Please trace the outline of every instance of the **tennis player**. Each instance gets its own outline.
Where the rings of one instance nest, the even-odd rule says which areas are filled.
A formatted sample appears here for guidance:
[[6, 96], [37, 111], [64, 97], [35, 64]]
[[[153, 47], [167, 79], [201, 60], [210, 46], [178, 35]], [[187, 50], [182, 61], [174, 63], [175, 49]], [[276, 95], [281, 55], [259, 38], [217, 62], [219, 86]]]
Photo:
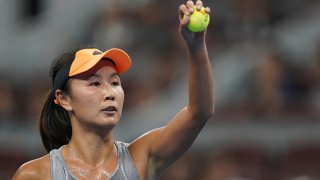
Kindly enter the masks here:
[[[14, 175], [13, 180], [22, 180], [51, 179], [55, 180], [96, 179], [127, 180], [150, 179], [157, 179], [166, 168], [176, 160], [190, 147], [205, 124], [213, 116], [214, 106], [214, 98], [212, 74], [205, 41], [206, 31], [195, 33], [188, 30], [189, 17], [194, 11], [194, 5], [198, 11], [204, 6], [201, 0], [195, 2], [189, 1], [179, 6], [179, 18], [180, 22], [179, 31], [186, 45], [186, 51], [188, 55], [188, 80], [189, 96], [188, 103], [166, 126], [151, 130], [129, 143], [117, 141], [113, 138], [112, 129], [120, 122], [124, 99], [124, 92], [121, 85], [120, 75], [124, 73], [130, 68], [131, 60], [128, 54], [124, 50], [113, 48], [103, 52], [98, 49], [82, 49], [67, 53], [55, 60], [51, 69], [51, 74], [53, 87], [49, 93], [40, 117], [39, 126], [42, 142], [48, 153], [47, 155], [23, 164]], [[210, 10], [208, 7], [204, 9], [208, 14]]]

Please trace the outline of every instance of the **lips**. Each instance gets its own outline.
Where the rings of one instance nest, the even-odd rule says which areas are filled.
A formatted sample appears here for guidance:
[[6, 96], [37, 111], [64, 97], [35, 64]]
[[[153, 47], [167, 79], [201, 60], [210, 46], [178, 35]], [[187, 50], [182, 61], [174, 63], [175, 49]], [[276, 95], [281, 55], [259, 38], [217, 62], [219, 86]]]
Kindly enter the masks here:
[[103, 111], [110, 112], [116, 112], [117, 110], [118, 109], [114, 106], [109, 106], [105, 108], [104, 107]]
[[118, 109], [114, 106], [109, 106], [105, 108], [102, 110], [102, 111], [106, 113], [107, 116], [114, 116], [116, 114], [117, 110]]

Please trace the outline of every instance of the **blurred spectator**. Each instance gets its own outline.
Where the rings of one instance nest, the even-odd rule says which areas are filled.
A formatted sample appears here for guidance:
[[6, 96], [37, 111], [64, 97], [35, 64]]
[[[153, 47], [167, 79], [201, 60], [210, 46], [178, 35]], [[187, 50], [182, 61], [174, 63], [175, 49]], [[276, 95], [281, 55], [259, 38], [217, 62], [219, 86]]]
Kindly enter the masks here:
[[283, 156], [281, 167], [281, 176], [284, 180], [288, 179], [292, 180], [301, 178], [303, 177], [308, 180], [313, 180], [320, 179], [320, 148], [319, 144], [301, 143], [293, 145], [291, 145]]
[[147, 75], [140, 73], [138, 73], [133, 76], [127, 76], [123, 83], [123, 87], [126, 93], [125, 104], [125, 109], [127, 109], [147, 101], [149, 99], [158, 95], [161, 91], [169, 86], [172, 80], [176, 74], [174, 71], [175, 64], [177, 63], [175, 59], [172, 59], [171, 55], [164, 52], [162, 54], [160, 53], [152, 59], [156, 62], [153, 62], [153, 67], [148, 67], [146, 62], [146, 66], [149, 70]]
[[171, 166], [169, 167], [161, 177], [160, 180], [190, 180], [199, 179], [200, 174], [202, 169], [204, 168], [204, 164], [202, 162], [203, 160], [200, 154], [193, 152], [190, 151], [185, 154], [179, 159]]
[[23, 102], [22, 109], [23, 115], [25, 120], [30, 121], [33, 123], [37, 122], [46, 96], [50, 88], [51, 84], [50, 85], [49, 75], [44, 76], [40, 74], [44, 74], [46, 73], [39, 72], [35, 74], [27, 81], [28, 82], [24, 85], [26, 86], [21, 93], [23, 93], [23, 98], [24, 104]]
[[247, 38], [258, 38], [262, 35], [264, 35], [265, 31], [268, 31], [268, 27], [270, 22], [269, 16], [270, 16], [268, 5], [269, 1], [265, 0], [233, 0], [229, 2], [232, 9], [228, 10], [231, 11], [227, 13], [225, 25], [226, 35], [228, 39], [233, 41], [236, 40], [243, 40]]
[[231, 180], [235, 179], [244, 180], [254, 180], [273, 179], [273, 174], [268, 174], [268, 159], [267, 155], [263, 149], [257, 146], [248, 144], [241, 144], [230, 147], [223, 148], [211, 152], [206, 154], [205, 162], [207, 163], [201, 174], [204, 175], [200, 178], [203, 180]]
[[313, 108], [312, 108], [314, 113], [316, 117], [320, 118], [320, 78], [320, 43], [318, 49], [318, 50], [315, 54], [314, 60], [309, 69], [311, 85], [310, 90], [311, 88], [311, 94], [310, 98]]
[[13, 79], [11, 78], [10, 77], [9, 73], [0, 70], [0, 95], [0, 122], [5, 121], [11, 120], [15, 118], [17, 118], [16, 115], [17, 109], [16, 105], [17, 100], [15, 96], [16, 94], [15, 84]]
[[[206, 160], [206, 164], [204, 167], [200, 177], [201, 180], [226, 180], [237, 179], [237, 169], [234, 160], [228, 154], [224, 153], [213, 155], [213, 153], [211, 153], [211, 157], [207, 158]], [[210, 153], [208, 153], [208, 156], [210, 156]]]
[[256, 92], [256, 99], [255, 110], [257, 114], [264, 115], [275, 115], [279, 113], [283, 108], [285, 101], [284, 86], [287, 70], [284, 62], [281, 56], [271, 53], [263, 57], [262, 63], [260, 65], [256, 70], [255, 78], [255, 82], [253, 82], [257, 85], [253, 87]]
[[88, 36], [84, 36], [86, 37], [93, 38], [86, 40], [91, 44], [96, 44], [104, 49], [109, 49], [113, 47], [127, 49], [130, 47], [132, 47], [137, 34], [135, 26], [135, 20], [130, 12], [125, 9], [124, 4], [119, 1], [114, 1], [113, 8], [107, 9], [103, 12], [98, 12], [96, 18], [92, 22], [88, 24]]

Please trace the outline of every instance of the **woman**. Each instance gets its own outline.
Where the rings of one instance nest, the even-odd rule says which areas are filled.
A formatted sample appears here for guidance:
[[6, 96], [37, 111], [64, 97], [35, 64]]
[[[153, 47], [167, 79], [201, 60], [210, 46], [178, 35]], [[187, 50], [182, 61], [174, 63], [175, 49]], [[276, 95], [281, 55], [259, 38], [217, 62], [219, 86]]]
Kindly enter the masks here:
[[[39, 123], [40, 132], [44, 146], [50, 153], [38, 159], [28, 162], [20, 167], [12, 179], [128, 179], [132, 180], [139, 179], [157, 179], [164, 170], [184, 153], [191, 145], [207, 121], [212, 117], [214, 104], [213, 83], [210, 64], [205, 42], [206, 29], [204, 32], [194, 33], [188, 30], [189, 16], [194, 10], [192, 6], [196, 6], [196, 10], [200, 10], [203, 6], [202, 1], [198, 0], [195, 4], [189, 1], [179, 6], [180, 33], [186, 43], [186, 49], [188, 54], [189, 72], [189, 103], [165, 126], [151, 131], [141, 136], [132, 142], [127, 144], [114, 140], [111, 131], [120, 119], [124, 98], [124, 94], [119, 75], [125, 72], [130, 66], [131, 62], [129, 56], [123, 51], [119, 49], [111, 49], [105, 52], [95, 49], [84, 49], [64, 55], [53, 64], [51, 73], [53, 81], [53, 87], [44, 106]], [[205, 8], [207, 13], [211, 12], [209, 8]]]

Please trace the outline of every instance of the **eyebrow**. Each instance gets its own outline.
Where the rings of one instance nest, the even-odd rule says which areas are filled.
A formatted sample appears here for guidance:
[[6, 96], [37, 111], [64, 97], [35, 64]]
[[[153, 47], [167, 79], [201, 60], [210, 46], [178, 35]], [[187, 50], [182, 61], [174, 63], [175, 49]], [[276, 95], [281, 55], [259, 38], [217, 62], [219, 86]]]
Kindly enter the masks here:
[[[86, 77], [89, 78], [87, 79], [94, 77], [100, 78], [102, 77], [98, 74], [93, 74]], [[115, 76], [118, 76], [120, 79], [120, 77], [119, 73], [115, 72], [113, 72], [110, 76], [111, 78]]]

